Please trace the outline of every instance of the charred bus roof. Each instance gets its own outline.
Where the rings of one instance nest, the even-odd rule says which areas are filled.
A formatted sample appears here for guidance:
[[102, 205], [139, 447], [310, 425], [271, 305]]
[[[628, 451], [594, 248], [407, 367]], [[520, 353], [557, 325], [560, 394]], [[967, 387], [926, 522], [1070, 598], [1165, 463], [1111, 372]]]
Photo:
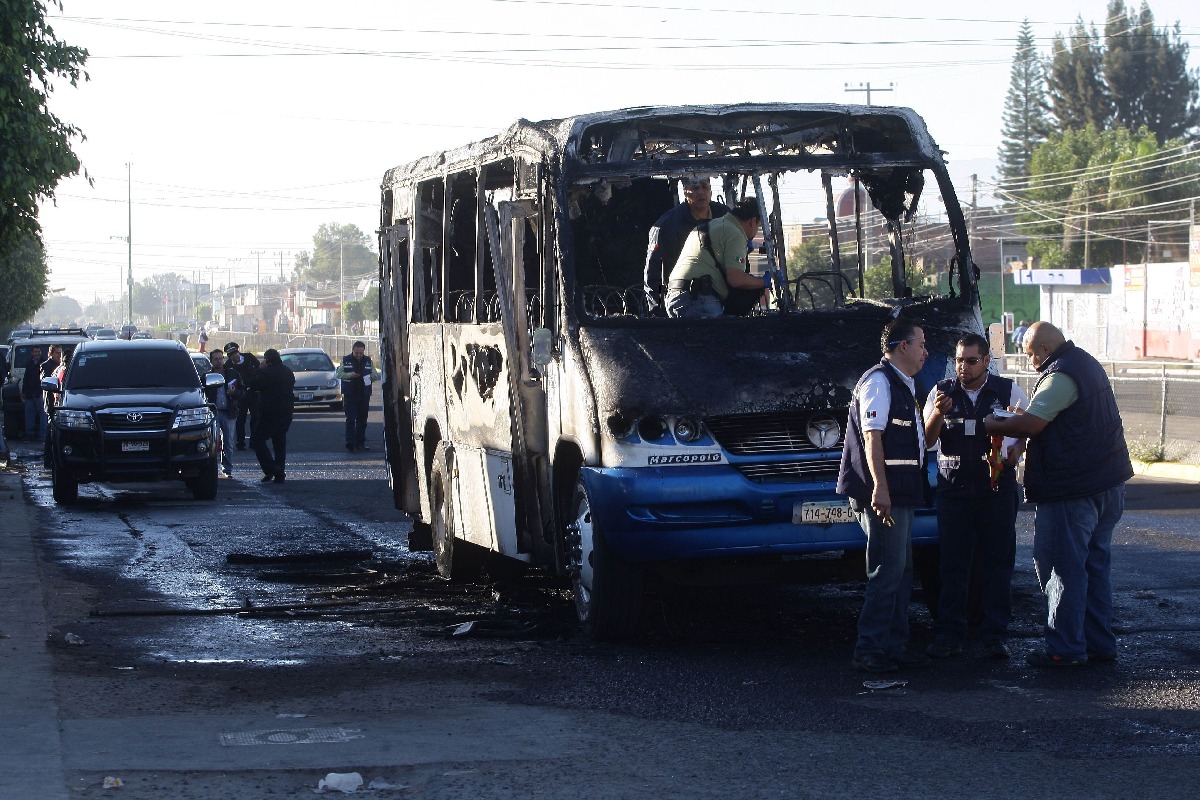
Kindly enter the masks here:
[[919, 116], [909, 108], [820, 104], [751, 103], [716, 106], [638, 107], [537, 122], [519, 120], [502, 133], [471, 144], [433, 154], [386, 171], [383, 188], [511, 155], [516, 150], [529, 149], [560, 160], [567, 176], [728, 170], [728, 159], [743, 159], [739, 167], [785, 169], [833, 167], [910, 166], [945, 168], [941, 153]]

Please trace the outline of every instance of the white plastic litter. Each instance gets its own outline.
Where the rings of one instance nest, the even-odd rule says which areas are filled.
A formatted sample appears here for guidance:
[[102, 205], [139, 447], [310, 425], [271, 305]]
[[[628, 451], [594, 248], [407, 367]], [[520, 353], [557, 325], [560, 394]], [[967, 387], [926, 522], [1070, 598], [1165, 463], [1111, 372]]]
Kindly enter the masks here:
[[120, 788], [124, 785], [120, 778], [108, 776], [103, 779], [103, 789]]
[[69, 632], [65, 634], [65, 641], [70, 644], [75, 645], [81, 645], [85, 644], [85, 640], [77, 634]]
[[318, 782], [317, 793], [324, 793], [328, 791], [338, 791], [344, 793], [355, 793], [363, 784], [363, 778], [358, 772], [350, 773], [330, 773]]

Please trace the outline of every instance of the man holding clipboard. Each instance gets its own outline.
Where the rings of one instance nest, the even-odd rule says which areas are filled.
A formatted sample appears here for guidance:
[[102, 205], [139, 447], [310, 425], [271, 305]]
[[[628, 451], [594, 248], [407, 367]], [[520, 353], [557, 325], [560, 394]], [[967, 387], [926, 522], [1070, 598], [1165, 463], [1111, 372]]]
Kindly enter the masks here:
[[378, 376], [370, 356], [365, 354], [365, 342], [355, 341], [352, 346], [352, 353], [343, 357], [341, 365], [337, 368], [336, 375], [342, 382], [342, 389], [346, 422], [345, 431], [346, 450], [351, 451], [370, 449], [366, 443], [366, 428], [372, 383]]

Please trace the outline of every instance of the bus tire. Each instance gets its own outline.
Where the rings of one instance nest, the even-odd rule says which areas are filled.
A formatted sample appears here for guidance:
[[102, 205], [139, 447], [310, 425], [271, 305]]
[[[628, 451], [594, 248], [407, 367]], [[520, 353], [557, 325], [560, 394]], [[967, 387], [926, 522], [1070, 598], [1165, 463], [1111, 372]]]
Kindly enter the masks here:
[[621, 558], [608, 547], [602, 530], [595, 520], [585, 484], [580, 477], [576, 482], [563, 525], [568, 572], [571, 578], [577, 619], [581, 632], [590, 639], [601, 640], [628, 638], [636, 633], [639, 625], [643, 598], [643, 570], [636, 565]]
[[456, 536], [457, 526], [449, 460], [447, 447], [439, 447], [434, 458], [430, 474], [429, 494], [431, 509], [430, 531], [437, 572], [445, 580], [456, 582], [469, 582], [478, 577], [481, 561], [478, 549]]

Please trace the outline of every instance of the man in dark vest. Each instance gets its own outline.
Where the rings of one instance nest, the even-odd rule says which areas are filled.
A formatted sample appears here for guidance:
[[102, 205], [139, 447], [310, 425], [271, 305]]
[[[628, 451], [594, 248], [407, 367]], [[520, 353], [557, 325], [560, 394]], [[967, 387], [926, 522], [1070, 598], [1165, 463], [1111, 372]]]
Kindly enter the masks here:
[[644, 285], [649, 311], [659, 317], [665, 314], [664, 301], [667, 278], [677, 261], [688, 236], [701, 221], [716, 219], [727, 213], [727, 206], [711, 201], [711, 185], [709, 177], [693, 175], [681, 178], [684, 194], [684, 201], [662, 215], [650, 229], [647, 256], [644, 268]]
[[341, 380], [345, 418], [345, 444], [348, 451], [370, 449], [366, 443], [366, 428], [373, 381], [377, 376], [370, 356], [365, 354], [365, 342], [355, 341], [352, 346], [352, 353], [343, 357], [341, 364], [336, 371], [336, 376]]
[[1027, 655], [1027, 662], [1034, 667], [1064, 667], [1115, 660], [1118, 651], [1112, 625], [1111, 547], [1112, 533], [1123, 512], [1124, 484], [1133, 475], [1119, 411], [1106, 371], [1092, 356], [1065, 339], [1062, 331], [1047, 322], [1038, 322], [1029, 327], [1022, 344], [1032, 366], [1042, 373], [1035, 386], [1028, 410], [1006, 419], [989, 416], [984, 420], [988, 433], [1029, 438], [1024, 476], [1027, 500], [1036, 503], [1034, 561], [1040, 585], [1049, 602], [1044, 649]]
[[909, 630], [908, 609], [913, 579], [911, 532], [915, 508], [924, 502], [924, 428], [916, 401], [914, 379], [926, 359], [924, 331], [909, 319], [897, 318], [885, 325], [882, 338], [883, 359], [860, 378], [853, 392], [836, 491], [848, 498], [867, 537], [866, 560], [867, 583], [852, 663], [853, 668], [870, 672], [895, 672], [900, 666], [913, 667], [929, 664], [926, 654], [908, 649]]
[[250, 438], [250, 446], [255, 453], [264, 474], [262, 482], [284, 483], [286, 475], [286, 439], [293, 417], [295, 379], [292, 370], [283, 364], [279, 353], [275, 348], [264, 350], [263, 366], [255, 371], [249, 382], [249, 389], [259, 394], [257, 419], [253, 421]]
[[924, 407], [926, 445], [937, 449], [938, 477], [936, 499], [939, 536], [941, 589], [934, 638], [926, 652], [934, 658], [947, 658], [961, 653], [968, 623], [968, 590], [973, 578], [973, 564], [978, 564], [979, 609], [982, 615], [979, 633], [987, 657], [1006, 660], [1010, 654], [1007, 645], [1011, 608], [1010, 589], [1015, 557], [1015, 523], [1020, 494], [1014, 469], [1024, 451], [1024, 440], [1009, 438], [992, 442], [982, 422], [995, 408], [1028, 407], [1028, 396], [1014, 381], [989, 373], [990, 357], [987, 341], [977, 334], [968, 334], [957, 341], [955, 355], [956, 378], [940, 381], [931, 391]]

